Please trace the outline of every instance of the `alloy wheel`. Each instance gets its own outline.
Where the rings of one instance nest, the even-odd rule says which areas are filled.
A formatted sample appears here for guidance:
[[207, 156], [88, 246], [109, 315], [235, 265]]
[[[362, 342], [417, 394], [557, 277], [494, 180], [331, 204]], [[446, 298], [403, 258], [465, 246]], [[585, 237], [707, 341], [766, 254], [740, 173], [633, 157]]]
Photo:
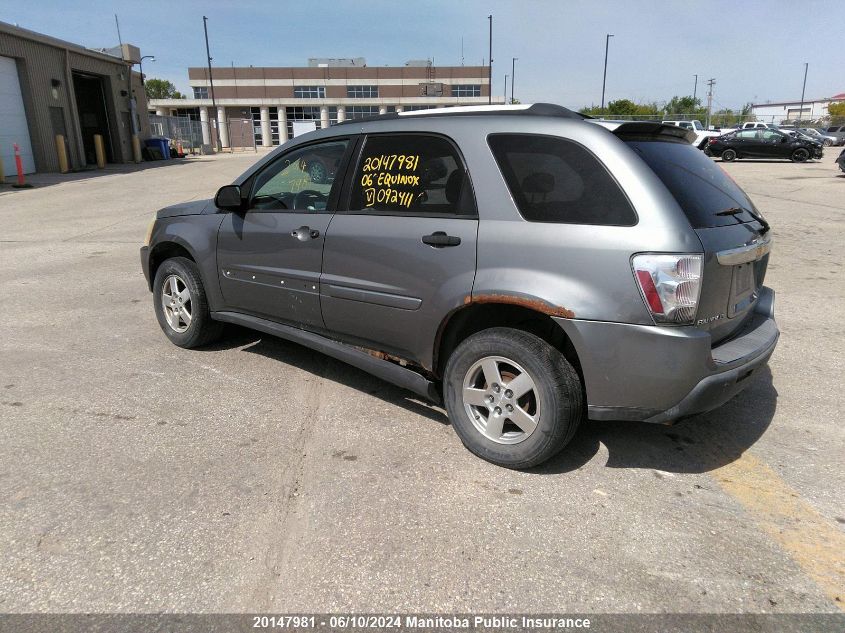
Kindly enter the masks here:
[[516, 444], [528, 439], [537, 427], [540, 416], [539, 404], [540, 400], [539, 388], [527, 371], [514, 361], [500, 356], [489, 356], [476, 361], [466, 373], [462, 388], [462, 399], [466, 413], [475, 428], [487, 439], [500, 444]]
[[169, 326], [178, 333], [183, 333], [189, 328], [192, 318], [192, 308], [190, 292], [184, 280], [177, 275], [173, 274], [165, 278], [162, 288], [162, 308], [164, 316]]

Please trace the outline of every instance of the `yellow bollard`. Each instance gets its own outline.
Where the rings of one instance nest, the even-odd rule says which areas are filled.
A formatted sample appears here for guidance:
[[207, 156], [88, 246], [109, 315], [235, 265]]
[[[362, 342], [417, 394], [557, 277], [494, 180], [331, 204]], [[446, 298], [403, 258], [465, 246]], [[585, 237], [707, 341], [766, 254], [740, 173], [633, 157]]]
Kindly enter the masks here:
[[66, 149], [65, 140], [63, 135], [57, 134], [55, 137], [55, 141], [60, 173], [67, 173], [69, 169]]
[[105, 155], [102, 135], [96, 134], [93, 136], [97, 167], [102, 170], [105, 166]]
[[141, 149], [140, 140], [137, 134], [132, 135], [132, 145], [134, 162], [138, 163], [142, 162], [142, 156]]

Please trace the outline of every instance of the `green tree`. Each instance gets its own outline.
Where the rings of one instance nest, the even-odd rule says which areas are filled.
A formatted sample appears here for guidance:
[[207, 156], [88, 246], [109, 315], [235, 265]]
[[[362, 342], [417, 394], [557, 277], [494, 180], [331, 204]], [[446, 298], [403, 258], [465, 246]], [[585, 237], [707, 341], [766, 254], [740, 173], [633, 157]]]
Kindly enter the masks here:
[[180, 92], [176, 90], [175, 86], [171, 81], [155, 78], [150, 78], [145, 81], [145, 91], [148, 99], [181, 99], [185, 97]]
[[838, 102], [829, 104], [828, 109], [830, 116], [835, 117], [845, 117], [845, 102]]
[[700, 118], [706, 114], [706, 109], [702, 107], [700, 99], [689, 96], [673, 96], [665, 105], [664, 109], [668, 115], [695, 115], [695, 118]]
[[619, 99], [608, 103], [603, 113], [601, 107], [594, 104], [588, 107], [582, 107], [578, 112], [594, 116], [621, 116], [625, 117], [646, 116], [652, 116], [657, 115], [661, 112], [656, 103], [636, 103], [628, 99]]

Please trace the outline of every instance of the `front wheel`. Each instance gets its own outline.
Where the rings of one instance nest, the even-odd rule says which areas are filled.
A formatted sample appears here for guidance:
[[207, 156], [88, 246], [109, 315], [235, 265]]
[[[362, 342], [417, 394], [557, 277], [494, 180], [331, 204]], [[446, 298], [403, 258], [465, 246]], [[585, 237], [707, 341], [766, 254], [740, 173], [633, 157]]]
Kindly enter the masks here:
[[153, 294], [156, 316], [160, 326], [166, 335], [175, 345], [186, 348], [194, 348], [204, 346], [220, 337], [224, 324], [211, 319], [207, 298], [198, 268], [194, 262], [186, 258], [176, 257], [167, 260], [160, 265], [156, 273], [153, 286]]
[[578, 374], [561, 352], [539, 337], [523, 331], [509, 328], [491, 328], [470, 336], [457, 347], [448, 360], [444, 378], [444, 398], [450, 421], [464, 445], [472, 452], [485, 460], [507, 468], [522, 469], [540, 464], [555, 455], [570, 441], [579, 425], [584, 411], [582, 388]]
[[799, 148], [794, 150], [791, 156], [791, 160], [794, 162], [803, 162], [809, 159], [810, 155], [809, 151], [803, 148]]
[[728, 162], [732, 162], [737, 158], [737, 154], [735, 150], [731, 149], [727, 149], [722, 152], [721, 157], [723, 161]]
[[823, 141], [823, 145], [826, 147], [828, 147], [832, 145], [832, 143], [830, 139], [826, 139]]

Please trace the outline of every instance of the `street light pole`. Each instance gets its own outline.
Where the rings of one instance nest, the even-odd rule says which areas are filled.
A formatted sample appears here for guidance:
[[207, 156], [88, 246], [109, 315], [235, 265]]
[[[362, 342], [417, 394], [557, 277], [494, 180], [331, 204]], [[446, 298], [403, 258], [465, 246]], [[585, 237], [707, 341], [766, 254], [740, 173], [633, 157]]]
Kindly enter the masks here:
[[155, 56], [149, 55], [147, 56], [142, 56], [139, 61], [140, 71], [142, 83], [142, 86], [146, 85], [145, 84], [145, 80], [143, 70], [143, 60], [146, 59], [151, 59], [151, 61], [155, 62]]
[[507, 87], [509, 74], [505, 74], [504, 77], [504, 92], [503, 97], [505, 101], [506, 103], [507, 101]]
[[492, 29], [493, 18], [492, 14], [488, 16], [489, 24], [489, 44], [488, 67], [488, 77], [490, 84], [488, 92], [488, 104], [492, 104], [492, 91], [493, 87], [492, 80]]
[[515, 62], [519, 59], [514, 57], [512, 60], [511, 86], [511, 96], [510, 103], [513, 104], [514, 102], [514, 95], [515, 73]]
[[802, 89], [801, 104], [799, 110], [799, 115], [797, 123], [800, 126], [801, 117], [803, 116], [803, 109], [805, 94], [806, 83], [808, 68], [808, 63], [805, 63], [805, 68], [804, 79]]
[[601, 112], [604, 115], [605, 98], [606, 76], [608, 56], [609, 44], [609, 38], [615, 36], [612, 34], [606, 34], [606, 47], [604, 65], [603, 84], [602, 89]]
[[695, 108], [695, 105], [697, 93], [697, 83], [698, 75], [696, 74], [694, 75], [695, 79], [694, 89], [693, 98], [693, 108]]
[[216, 144], [218, 153], [222, 151], [220, 123], [216, 105], [213, 82], [210, 51], [207, 30], [207, 17], [203, 16], [205, 39], [207, 54], [208, 72], [214, 119], [217, 133], [216, 136]]

